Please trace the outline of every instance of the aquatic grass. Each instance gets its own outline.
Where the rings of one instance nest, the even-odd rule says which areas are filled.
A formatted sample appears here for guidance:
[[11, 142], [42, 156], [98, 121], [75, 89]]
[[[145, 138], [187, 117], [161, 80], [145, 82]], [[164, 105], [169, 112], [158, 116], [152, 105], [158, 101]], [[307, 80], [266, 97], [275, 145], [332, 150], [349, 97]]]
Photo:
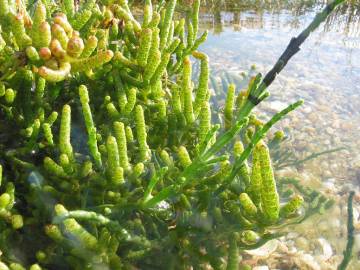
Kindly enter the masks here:
[[347, 207], [348, 216], [347, 223], [347, 243], [345, 251], [343, 252], [343, 256], [344, 256], [342, 261], [338, 267], [339, 270], [343, 270], [346, 269], [350, 262], [352, 258], [352, 254], [354, 245], [354, 230], [355, 230], [354, 226], [353, 205], [353, 198], [356, 192], [352, 191], [349, 194], [348, 198]]

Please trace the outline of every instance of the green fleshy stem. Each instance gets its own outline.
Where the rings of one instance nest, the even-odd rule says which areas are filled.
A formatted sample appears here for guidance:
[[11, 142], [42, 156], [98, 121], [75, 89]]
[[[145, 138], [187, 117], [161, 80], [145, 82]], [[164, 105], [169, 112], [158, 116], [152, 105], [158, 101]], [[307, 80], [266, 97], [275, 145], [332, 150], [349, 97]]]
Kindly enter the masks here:
[[180, 163], [183, 168], [185, 168], [191, 165], [192, 162], [189, 154], [185, 146], [180, 146], [178, 150], [178, 154]]
[[74, 30], [80, 31], [85, 25], [88, 22], [92, 15], [92, 12], [89, 10], [84, 10], [81, 12], [77, 12], [72, 20], [71, 19], [71, 24]]
[[261, 189], [262, 183], [261, 166], [259, 152], [254, 150], [253, 154], [252, 163], [252, 169], [251, 173], [249, 186], [247, 189], [247, 191], [255, 205], [260, 206], [261, 198]]
[[148, 60], [145, 67], [144, 74], [144, 81], [150, 81], [150, 80], [161, 61], [161, 54], [159, 49], [159, 45], [160, 41], [159, 36], [160, 30], [157, 28], [153, 29], [152, 28], [152, 32], [151, 45], [149, 51]]
[[38, 71], [39, 75], [45, 79], [46, 81], [53, 82], [59, 82], [65, 80], [66, 78], [70, 73], [71, 67], [70, 63], [66, 62], [61, 62], [58, 70], [54, 70], [44, 66], [40, 67]]
[[234, 110], [235, 96], [235, 86], [234, 84], [230, 84], [228, 88], [228, 91], [225, 103], [224, 111], [225, 123], [225, 128], [228, 129], [232, 126], [233, 114]]
[[52, 225], [49, 225], [45, 226], [45, 234], [49, 237], [54, 241], [58, 243], [64, 243], [66, 240], [64, 236], [62, 234], [59, 228], [59, 226], [51, 224]]
[[137, 137], [139, 148], [140, 153], [139, 158], [140, 161], [145, 161], [149, 159], [150, 158], [149, 153], [150, 149], [147, 143], [147, 134], [145, 124], [144, 112], [142, 107], [141, 105], [137, 105], [135, 109], [135, 120]]
[[244, 244], [248, 245], [252, 245], [256, 244], [259, 240], [260, 239], [259, 235], [255, 232], [251, 230], [246, 230], [241, 233], [241, 240]]
[[46, 124], [47, 122], [50, 126], [54, 124], [53, 123], [57, 120], [58, 114], [55, 110], [54, 113], [53, 111], [47, 119], [46, 120]]
[[12, 215], [11, 218], [11, 222], [12, 228], [16, 230], [22, 228], [24, 224], [23, 218], [22, 216], [17, 214], [18, 215]]
[[[238, 174], [240, 178], [240, 179], [244, 184], [246, 189], [250, 184], [250, 180], [249, 169], [247, 161], [244, 161], [242, 168], [240, 169]], [[236, 140], [234, 144], [234, 155], [236, 158], [240, 157], [244, 150], [244, 147], [241, 141], [240, 140]]]
[[147, 63], [152, 40], [152, 30], [148, 28], [144, 28], [146, 29], [143, 29], [140, 35], [139, 50], [138, 48], [137, 55], [137, 64], [141, 66], [141, 67], [145, 67]]
[[11, 198], [11, 196], [7, 193], [3, 193], [2, 195], [1, 193], [0, 200], [0, 209], [4, 209], [8, 207], [7, 206], [10, 204]]
[[174, 52], [172, 51], [176, 49], [175, 48], [171, 50], [170, 48], [169, 50], [169, 48], [173, 42], [174, 41], [178, 38], [175, 38], [174, 40], [174, 22], [173, 20], [170, 24], [169, 32], [168, 35], [167, 40], [165, 45], [165, 49], [170, 52]]
[[64, 170], [66, 174], [70, 175], [74, 172], [72, 164], [70, 162], [69, 157], [65, 154], [61, 154], [59, 160], [60, 165]]
[[68, 15], [66, 16], [73, 17], [75, 14], [75, 5], [74, 1], [70, 0], [64, 0], [62, 3], [62, 7], [63, 11]]
[[187, 48], [186, 49], [183, 54], [185, 55], [189, 55], [192, 52], [197, 50], [201, 44], [205, 42], [207, 38], [208, 34], [208, 33], [207, 29], [199, 38], [195, 40], [193, 45], [191, 46], [193, 47]]
[[270, 121], [265, 124], [262, 129], [258, 130], [253, 137], [250, 143], [246, 148], [240, 157], [235, 160], [234, 166], [229, 176], [225, 179], [223, 183], [215, 192], [216, 195], [218, 195], [224, 191], [225, 191], [227, 186], [232, 182], [239, 171], [244, 162], [249, 156], [255, 145], [266, 135], [270, 128], [284, 117], [289, 113], [297, 108], [303, 104], [303, 100], [299, 100], [273, 116]]
[[193, 111], [192, 96], [192, 88], [191, 73], [192, 75], [191, 68], [191, 62], [189, 58], [190, 57], [185, 57], [184, 60], [183, 64], [184, 64], [182, 80], [182, 90], [181, 90], [184, 95], [184, 114], [188, 125], [192, 124], [195, 120]]
[[60, 44], [61, 44], [62, 48], [67, 48], [69, 40], [67, 34], [63, 28], [63, 27], [58, 24], [54, 24], [51, 26], [52, 34], [52, 38], [55, 39], [59, 40]]
[[170, 167], [170, 168], [174, 166], [174, 163], [168, 152], [164, 149], [162, 151], [161, 149], [160, 156], [162, 160], [166, 165], [166, 166]]
[[106, 143], [106, 147], [108, 159], [107, 162], [107, 167], [109, 174], [111, 176], [120, 165], [119, 157], [118, 146], [115, 137], [111, 136], [108, 136]]
[[27, 144], [28, 149], [34, 149], [37, 140], [39, 135], [41, 126], [41, 122], [40, 119], [35, 119], [31, 127], [32, 129], [31, 135], [29, 140]]
[[179, 37], [180, 38], [182, 42], [184, 42], [185, 26], [185, 18], [181, 18], [178, 22], [178, 23], [175, 28], [174, 31], [174, 35]]
[[161, 17], [160, 19], [160, 15], [159, 13], [155, 11], [153, 14], [152, 20], [150, 22], [148, 26], [150, 28], [155, 28], [159, 25], [160, 21]]
[[133, 168], [133, 173], [135, 178], [137, 178], [141, 176], [144, 172], [145, 171], [145, 167], [143, 163], [141, 162], [139, 163], [137, 163]]
[[4, 39], [1, 34], [0, 32], [0, 51], [1, 53], [4, 48], [5, 48], [6, 44], [5, 40]]
[[118, 186], [124, 183], [124, 171], [122, 167], [118, 166], [119, 167], [116, 167], [112, 173], [111, 178], [111, 182], [114, 186]]
[[167, 4], [163, 22], [162, 22], [160, 34], [160, 50], [162, 51], [165, 47], [167, 43], [172, 20], [176, 4], [177, 1], [175, 0], [169, 0]]
[[98, 243], [97, 239], [79, 224], [75, 219], [71, 218], [70, 218], [63, 221], [64, 227], [64, 233], [72, 235], [76, 240], [75, 241], [79, 243], [85, 247], [86, 248], [92, 250], [96, 250], [98, 245]]
[[[112, 231], [117, 233], [122, 239], [129, 240], [130, 236], [128, 232], [121, 227], [117, 221], [114, 221], [96, 212], [81, 210], [77, 210], [69, 211], [62, 205], [57, 204], [55, 210], [56, 216], [54, 217], [53, 222], [54, 224], [58, 224], [62, 222], [67, 219], [72, 219], [80, 221], [92, 221], [99, 225], [106, 226]], [[50, 238], [56, 239], [56, 241], [62, 241], [63, 237], [57, 225], [51, 225], [46, 227], [47, 234], [53, 236]]]
[[209, 60], [207, 55], [203, 53], [195, 51], [192, 54], [195, 58], [200, 59], [201, 63], [200, 68], [200, 73], [198, 81], [199, 81], [198, 86], [196, 91], [196, 95], [194, 103], [194, 113], [196, 117], [197, 117], [200, 112], [208, 94], [209, 68]]
[[148, 27], [152, 19], [153, 15], [153, 9], [152, 2], [151, 0], [147, 0], [145, 1], [144, 10], [143, 22], [142, 27], [144, 28]]
[[93, 171], [93, 163], [90, 161], [85, 161], [82, 165], [80, 173], [80, 177], [83, 177], [84, 178], [91, 174]]
[[187, 22], [187, 42], [186, 46], [188, 49], [192, 48], [193, 45], [195, 40], [194, 37], [194, 28], [192, 23], [190, 19], [188, 19]]
[[30, 61], [34, 63], [35, 62], [39, 61], [40, 59], [39, 55], [36, 49], [35, 48], [35, 47], [30, 46], [28, 47], [27, 47], [25, 51], [26, 55]]
[[136, 95], [137, 97], [137, 89], [133, 87], [129, 89], [127, 97], [127, 102], [124, 108], [124, 114], [126, 115], [130, 115], [130, 114], [133, 110], [135, 106], [137, 100]]
[[226, 270], [237, 270], [239, 265], [239, 252], [236, 240], [238, 238], [234, 235], [231, 235], [229, 238], [228, 256]]
[[172, 94], [171, 99], [171, 105], [173, 110], [177, 117], [183, 116], [182, 115], [182, 107], [181, 103], [180, 90], [178, 87], [179, 86], [173, 86], [171, 90]]
[[262, 140], [254, 147], [254, 153], [259, 151], [259, 158], [261, 166], [261, 175], [262, 179], [261, 192], [261, 201], [262, 213], [266, 219], [270, 224], [276, 222], [279, 218], [280, 207], [279, 196], [277, 191], [275, 179], [270, 157], [269, 149]]
[[83, 58], [77, 59], [71, 62], [71, 69], [73, 72], [77, 72], [82, 71], [93, 69], [101, 66], [108, 62], [113, 58], [114, 54], [111, 50], [107, 50], [105, 51], [101, 51], [99, 52], [95, 55], [87, 58]]
[[122, 7], [118, 5], [114, 5], [114, 12], [117, 18], [122, 19], [126, 21], [126, 23], [131, 22], [134, 28], [135, 32], [139, 33], [141, 30], [141, 26], [138, 21], [136, 21], [132, 15], [132, 14]]
[[26, 48], [26, 47], [31, 45], [32, 44], [32, 40], [27, 34], [25, 29], [23, 16], [21, 14], [15, 15], [13, 14], [11, 18], [12, 24], [12, 31], [16, 40], [17, 45], [21, 48], [20, 49]]
[[160, 120], [166, 121], [167, 111], [167, 106], [166, 102], [162, 99], [160, 99], [157, 103], [158, 111], [158, 115]]
[[120, 68], [123, 66], [127, 67], [135, 71], [140, 72], [142, 71], [142, 67], [141, 67], [134, 61], [130, 60], [124, 56], [121, 52], [117, 51], [116, 51], [113, 59], [115, 63], [115, 65], [119, 67]]
[[258, 211], [256, 206], [251, 199], [247, 193], [241, 193], [239, 197], [239, 200], [240, 204], [244, 210], [245, 214], [250, 217], [254, 217], [257, 215]]
[[10, 264], [10, 269], [13, 270], [26, 270], [26, 268], [19, 263], [13, 263], [15, 262], [11, 263]]
[[91, 56], [95, 50], [98, 44], [98, 40], [96, 36], [92, 35], [91, 36], [90, 35], [85, 43], [85, 44], [84, 48], [80, 57], [83, 58], [87, 58]]
[[2, 82], [0, 82], [0, 97], [3, 97], [5, 94], [6, 88], [4, 83]]
[[150, 80], [150, 85], [154, 85], [162, 76], [166, 70], [166, 68], [170, 59], [171, 55], [170, 53], [166, 52], [164, 52], [161, 57], [161, 60], [158, 66], [155, 71]]
[[[110, 45], [112, 48], [114, 44], [110, 44], [110, 38], [109, 31], [102, 29], [101, 29], [97, 31], [98, 38], [99, 38], [97, 50], [99, 51], [103, 51], [107, 49]], [[129, 48], [133, 51], [135, 51], [135, 48], [132, 46]], [[117, 48], [115, 45], [115, 49]]]
[[14, 101], [16, 97], [16, 93], [13, 89], [9, 88], [7, 89], [6, 89], [4, 97], [5, 97], [5, 100], [7, 104], [12, 104]]
[[8, 0], [0, 0], [0, 23], [3, 18], [7, 18], [6, 17], [9, 13], [10, 12], [10, 8]]
[[123, 123], [121, 122], [114, 122], [113, 126], [114, 130], [115, 136], [117, 143], [119, 155], [119, 160], [120, 166], [126, 170], [129, 169], [130, 163], [129, 165], [129, 160], [127, 152], [127, 144], [125, 132], [125, 127]]
[[43, 268], [38, 264], [32, 264], [29, 269], [30, 270], [42, 270]]
[[245, 119], [241, 121], [239, 121], [230, 129], [217, 139], [215, 143], [206, 151], [201, 155], [201, 160], [205, 161], [207, 160], [223, 149], [227, 144], [235, 138], [236, 134], [238, 134], [244, 125], [246, 125], [248, 121], [249, 120]]
[[[200, 143], [203, 142], [211, 127], [211, 111], [209, 102], [204, 102], [204, 105], [200, 106], [202, 107], [200, 112], [199, 115], [199, 128], [198, 132], [199, 140]], [[197, 108], [196, 106], [195, 109]]]
[[70, 141], [71, 133], [71, 107], [68, 105], [64, 105], [63, 108], [61, 118], [60, 128], [59, 137], [59, 146], [60, 152], [67, 155], [72, 161], [73, 157], [73, 151], [72, 146]]
[[44, 78], [40, 77], [39, 77], [36, 84], [35, 93], [35, 100], [37, 104], [41, 104], [43, 102], [43, 98], [45, 93], [46, 81]]
[[98, 144], [96, 134], [96, 128], [93, 121], [91, 110], [89, 104], [89, 97], [87, 88], [83, 85], [82, 84], [79, 88], [80, 103], [81, 102], [84, 119], [84, 120], [88, 135], [88, 146], [97, 167], [100, 168], [102, 167], [102, 162], [101, 155], [98, 149]]
[[193, 4], [192, 12], [191, 17], [193, 28], [193, 38], [196, 39], [197, 37], [199, 21], [199, 13], [201, 2], [201, 0], [195, 0]]
[[153, 98], [153, 99], [157, 101], [157, 103], [161, 100], [164, 94], [163, 89], [163, 85], [161, 80], [158, 80], [155, 84], [151, 86], [151, 94]]
[[280, 212], [280, 216], [283, 217], [287, 218], [288, 217], [295, 213], [302, 205], [304, 201], [303, 197], [299, 195], [295, 195], [295, 196], [291, 198], [289, 202], [288, 202], [283, 206], [281, 207]]
[[51, 128], [51, 125], [47, 123], [43, 123], [42, 126], [44, 134], [45, 139], [46, 139], [50, 146], [53, 146], [54, 145], [53, 136]]
[[125, 131], [127, 142], [133, 142], [134, 140], [134, 138], [132, 130], [130, 126], [126, 126]]
[[114, 104], [111, 102], [106, 105], [106, 109], [108, 113], [111, 118], [116, 119], [120, 117], [120, 113], [119, 112], [116, 108]]
[[45, 21], [41, 23], [38, 29], [38, 35], [39, 35], [38, 39], [37, 44], [33, 44], [38, 48], [46, 48], [50, 45], [52, 37], [51, 32], [51, 28], [49, 23]]
[[137, 37], [136, 36], [134, 29], [133, 23], [129, 21], [127, 21], [125, 25], [125, 33], [126, 39], [130, 41], [131, 44], [130, 44], [127, 46], [138, 45], [139, 41]]
[[49, 157], [45, 157], [44, 162], [44, 166], [45, 170], [49, 172], [51, 174], [61, 178], [68, 178], [68, 176], [65, 172], [64, 169]]

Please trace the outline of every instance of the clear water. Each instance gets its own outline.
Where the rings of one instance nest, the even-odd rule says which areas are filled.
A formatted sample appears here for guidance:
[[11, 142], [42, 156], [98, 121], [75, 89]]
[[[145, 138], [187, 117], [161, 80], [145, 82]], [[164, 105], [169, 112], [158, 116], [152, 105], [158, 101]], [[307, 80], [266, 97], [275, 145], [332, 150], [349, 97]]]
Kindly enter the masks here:
[[[322, 253], [313, 238], [325, 238], [330, 244], [334, 257], [340, 256], [345, 244], [346, 232], [346, 218], [345, 203], [349, 189], [359, 191], [360, 179], [360, 26], [359, 18], [360, 10], [359, 3], [353, 2], [353, 5], [347, 5], [340, 9], [314, 32], [303, 45], [300, 52], [292, 59], [270, 88], [271, 97], [260, 106], [258, 110], [266, 118], [290, 103], [301, 98], [305, 100], [305, 105], [275, 127], [289, 130], [291, 137], [291, 145], [300, 158], [315, 152], [343, 146], [347, 149], [306, 162], [304, 166], [289, 169], [285, 174], [292, 170], [303, 178], [305, 183], [313, 185], [337, 199], [337, 206], [326, 215], [310, 221], [301, 228], [297, 228], [295, 238], [304, 237], [310, 244], [309, 253], [316, 256]], [[208, 6], [202, 9], [201, 20], [202, 29], [208, 29], [210, 33], [208, 40], [200, 49], [209, 55], [213, 75], [219, 80], [226, 72], [236, 76], [248, 71], [251, 65], [256, 64], [256, 70], [264, 74], [271, 68], [288, 44], [290, 38], [300, 33], [311, 21], [317, 12], [323, 5], [322, 1], [308, 1], [302, 5], [297, 2], [285, 5], [260, 8], [258, 4], [239, 6], [245, 1], [207, 1]], [[359, 269], [360, 236], [358, 227], [353, 269]], [[331, 258], [319, 269], [336, 269], [335, 264], [331, 264]], [[314, 228], [314, 224], [323, 225], [324, 229]], [[359, 203], [356, 202], [355, 211], [360, 211]], [[299, 248], [295, 239], [294, 247]]]
[[[293, 131], [293, 138], [300, 142], [299, 151], [312, 151], [328, 149], [339, 146], [346, 146], [350, 149], [340, 154], [333, 155], [338, 157], [338, 165], [347, 166], [340, 170], [335, 166], [331, 174], [321, 171], [317, 172], [328, 177], [334, 176], [343, 179], [351, 175], [355, 178], [356, 162], [360, 161], [359, 143], [360, 111], [360, 24], [355, 12], [350, 9], [340, 10], [307, 39], [301, 50], [289, 63], [270, 88], [271, 98], [260, 107], [263, 111], [269, 109], [274, 111], [300, 98], [305, 100], [305, 105], [281, 126], [289, 126]], [[314, 4], [308, 7], [281, 6], [281, 9], [262, 10], [249, 8], [244, 10], [238, 8], [234, 11], [224, 9], [231, 7], [231, 1], [223, 1], [223, 5], [217, 7], [209, 4], [209, 8], [202, 11], [201, 26], [211, 31], [208, 39], [201, 49], [209, 54], [212, 71], [218, 73], [223, 70], [235, 74], [239, 74], [243, 71], [247, 71], [251, 65], [255, 64], [258, 71], [264, 74], [271, 68], [288, 44], [290, 38], [300, 33], [311, 21], [323, 4]], [[345, 156], [348, 162], [343, 162]], [[350, 19], [352, 13], [354, 18]], [[236, 3], [242, 1], [232, 1]]]

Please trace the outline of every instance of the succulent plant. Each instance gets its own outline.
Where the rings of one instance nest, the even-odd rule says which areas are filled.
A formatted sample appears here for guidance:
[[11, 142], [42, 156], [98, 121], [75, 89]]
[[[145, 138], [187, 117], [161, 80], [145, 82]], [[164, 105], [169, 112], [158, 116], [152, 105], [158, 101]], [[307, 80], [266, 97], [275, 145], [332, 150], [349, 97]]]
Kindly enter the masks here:
[[[1, 269], [178, 269], [200, 268], [210, 264], [215, 269], [237, 269], [240, 249], [256, 248], [281, 233], [277, 228], [306, 217], [307, 210], [317, 208], [319, 201], [304, 204], [314, 193], [297, 188], [293, 197], [281, 197], [283, 188], [277, 188], [265, 135], [274, 124], [303, 103], [298, 101], [277, 114], [267, 123], [254, 125], [254, 116], [250, 116], [252, 109], [270, 94], [265, 90], [286, 63], [281, 63], [264, 78], [259, 74], [251, 80], [241, 103], [236, 103], [236, 90], [232, 85], [229, 90], [224, 114], [225, 126], [213, 123], [210, 104], [208, 57], [197, 49], [206, 40], [207, 32], [198, 35], [198, 17], [200, 0], [195, 0], [192, 10], [182, 19], [175, 19], [176, 0], [160, 1], [155, 5], [150, 1], [145, 1], [142, 22], [138, 20], [127, 0], [111, 1], [20, 1], [0, 0], [0, 165], [1, 188], [0, 197], [0, 231]], [[315, 19], [317, 25], [342, 1], [335, 1]], [[196, 82], [192, 81], [192, 64], [195, 60], [200, 62], [200, 72]], [[313, 25], [306, 31], [307, 35], [317, 27]], [[308, 36], [300, 36], [299, 46]]]

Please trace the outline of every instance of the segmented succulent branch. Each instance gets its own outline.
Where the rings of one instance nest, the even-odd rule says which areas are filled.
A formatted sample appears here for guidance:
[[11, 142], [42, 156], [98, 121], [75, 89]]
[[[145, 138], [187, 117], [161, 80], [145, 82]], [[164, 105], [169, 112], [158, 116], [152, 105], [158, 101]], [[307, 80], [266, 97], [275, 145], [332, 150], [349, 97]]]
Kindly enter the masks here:
[[[273, 227], [299, 222], [312, 214], [321, 212], [332, 204], [321, 194], [303, 187], [295, 180], [275, 180], [265, 137], [270, 128], [303, 102], [296, 102], [277, 114], [266, 124], [249, 115], [253, 107], [268, 96], [264, 81], [260, 74], [250, 81], [248, 89], [239, 93], [232, 85], [229, 89], [223, 115], [215, 117], [209, 89], [209, 58], [197, 49], [206, 40], [207, 32], [200, 33], [198, 25], [200, 0], [188, 7], [186, 19], [177, 14], [177, 1], [145, 1], [142, 18], [138, 20], [131, 3], [125, 0], [115, 1], [18, 1], [0, 0], [0, 231], [1, 269], [102, 269], [189, 269], [211, 265], [216, 269], [238, 269], [240, 250], [255, 248], [278, 236]], [[190, 55], [200, 64], [200, 71], [194, 83]], [[215, 122], [214, 118], [225, 119], [225, 126]], [[225, 267], [223, 258], [229, 258]], [[269, 146], [278, 143], [270, 140]], [[297, 191], [289, 194], [288, 189]]]

